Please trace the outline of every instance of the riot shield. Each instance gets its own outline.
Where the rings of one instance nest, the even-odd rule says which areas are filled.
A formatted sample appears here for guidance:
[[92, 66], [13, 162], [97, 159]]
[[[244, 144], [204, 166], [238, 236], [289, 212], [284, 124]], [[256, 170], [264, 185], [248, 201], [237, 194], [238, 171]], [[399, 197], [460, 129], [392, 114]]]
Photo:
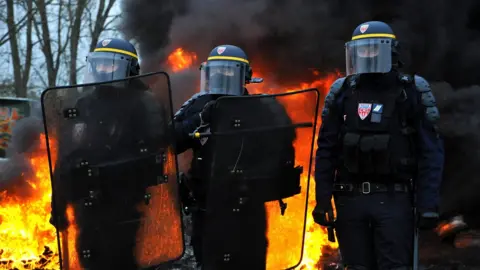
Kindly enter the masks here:
[[258, 95], [239, 97], [220, 97], [214, 105], [208, 132], [195, 134], [202, 142], [207, 149], [206, 154], [210, 167], [208, 178], [208, 185], [203, 252], [205, 269], [290, 269], [295, 267], [301, 262], [302, 258], [307, 212], [308, 192], [319, 101], [319, 93], [316, 88], [282, 94], [272, 95]]
[[51, 88], [44, 91], [41, 98], [49, 155], [52, 184], [52, 222], [56, 226], [60, 249], [61, 269], [141, 269], [151, 267], [180, 258], [184, 250], [181, 211], [177, 185], [177, 160], [173, 151], [171, 123], [173, 116], [169, 77], [166, 73], [158, 72], [110, 82]]

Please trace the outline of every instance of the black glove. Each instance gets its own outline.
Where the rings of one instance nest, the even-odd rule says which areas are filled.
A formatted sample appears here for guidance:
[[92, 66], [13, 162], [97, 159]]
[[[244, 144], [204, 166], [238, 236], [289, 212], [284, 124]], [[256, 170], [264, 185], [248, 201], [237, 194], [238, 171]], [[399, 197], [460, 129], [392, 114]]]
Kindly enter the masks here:
[[439, 215], [437, 212], [433, 211], [419, 211], [418, 220], [418, 228], [422, 230], [428, 230], [436, 228], [439, 222]]
[[212, 109], [216, 102], [215, 100], [212, 100], [205, 104], [205, 105], [200, 113], [199, 113], [201, 121], [201, 124], [206, 124], [210, 123], [211, 117], [211, 113]]
[[330, 202], [327, 204], [322, 205], [317, 203], [317, 204], [315, 208], [312, 213], [313, 219], [314, 217], [314, 222], [322, 226], [329, 227], [334, 225], [334, 216], [332, 207]]

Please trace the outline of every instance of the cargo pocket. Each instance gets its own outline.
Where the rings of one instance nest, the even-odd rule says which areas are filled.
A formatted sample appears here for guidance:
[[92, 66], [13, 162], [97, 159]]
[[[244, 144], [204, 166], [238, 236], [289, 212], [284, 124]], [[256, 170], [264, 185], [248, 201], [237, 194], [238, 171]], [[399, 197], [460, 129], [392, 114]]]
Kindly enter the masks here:
[[359, 156], [359, 150], [358, 146], [360, 139], [360, 134], [348, 133], [344, 136], [343, 142], [343, 146], [344, 164], [348, 171], [352, 173], [358, 173], [359, 171], [359, 162], [358, 164]]
[[372, 136], [365, 136], [361, 138], [360, 143], [360, 147], [361, 155], [360, 160], [361, 172], [365, 174], [370, 174], [374, 172], [374, 166], [375, 166], [372, 154], [373, 154], [374, 142], [374, 137]]
[[378, 174], [387, 174], [391, 173], [391, 169], [390, 156], [389, 147], [390, 135], [375, 135], [374, 138], [375, 142], [374, 143], [373, 160], [375, 167], [375, 172]]

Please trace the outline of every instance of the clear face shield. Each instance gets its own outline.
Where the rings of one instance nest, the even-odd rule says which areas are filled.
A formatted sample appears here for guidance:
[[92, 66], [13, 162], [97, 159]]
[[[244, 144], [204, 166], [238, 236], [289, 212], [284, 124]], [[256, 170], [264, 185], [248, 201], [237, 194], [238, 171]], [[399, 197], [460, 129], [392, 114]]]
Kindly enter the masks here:
[[123, 55], [115, 53], [107, 52], [91, 52], [87, 57], [87, 65], [85, 71], [83, 82], [84, 84], [91, 83], [96, 83], [117, 80], [126, 78], [129, 74], [130, 64], [130, 58]]
[[346, 54], [346, 76], [357, 74], [380, 73], [387, 73], [391, 71], [392, 67], [392, 40], [387, 38], [373, 38], [369, 39], [363, 39], [350, 41], [345, 44]]
[[233, 61], [210, 61], [202, 64], [200, 68], [201, 72], [201, 82], [200, 86], [201, 92], [209, 94], [232, 95], [244, 95], [245, 79], [245, 73], [246, 65], [239, 62]]

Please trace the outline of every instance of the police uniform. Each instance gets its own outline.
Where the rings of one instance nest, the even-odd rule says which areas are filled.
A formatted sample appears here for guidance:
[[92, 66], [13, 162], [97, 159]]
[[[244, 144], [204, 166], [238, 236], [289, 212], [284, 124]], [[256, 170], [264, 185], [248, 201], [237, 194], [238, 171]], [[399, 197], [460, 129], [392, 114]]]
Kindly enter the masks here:
[[[79, 113], [78, 117], [71, 119], [68, 123], [76, 122], [67, 128], [60, 126], [62, 137], [59, 141], [59, 157], [54, 173], [55, 195], [56, 203], [51, 206], [58, 214], [52, 213], [52, 222], [60, 230], [64, 230], [68, 224], [66, 216], [66, 206], [72, 203], [77, 231], [76, 249], [81, 267], [85, 269], [140, 269], [135, 254], [135, 248], [138, 242], [137, 235], [140, 222], [128, 222], [124, 224], [115, 224], [120, 220], [139, 220], [143, 217], [137, 206], [144, 201], [145, 189], [143, 171], [137, 167], [136, 159], [140, 148], [139, 143], [150, 149], [158, 149], [159, 144], [166, 135], [162, 128], [164, 126], [162, 112], [154, 101], [152, 93], [145, 90], [149, 89], [137, 80], [129, 80], [114, 84], [109, 82], [137, 75], [139, 71], [138, 57], [133, 45], [126, 41], [118, 39], [106, 39], [99, 42], [96, 49], [87, 56], [87, 67], [84, 83], [97, 83], [79, 97], [74, 106]], [[85, 190], [96, 190], [97, 186], [91, 187], [85, 179], [79, 179], [74, 171], [80, 159], [102, 167], [102, 172], [99, 190], [98, 204], [95, 198], [93, 211], [80, 202], [85, 196]]]
[[359, 25], [353, 33], [351, 41], [346, 43], [346, 68], [347, 77], [336, 80], [332, 85], [326, 98], [322, 115], [322, 123], [317, 143], [315, 180], [317, 205], [313, 213], [316, 222], [325, 226], [333, 225], [323, 218], [331, 207], [330, 200], [333, 193], [337, 214], [335, 226], [344, 264], [350, 269], [410, 269], [413, 259], [413, 226], [414, 222], [412, 192], [415, 187], [420, 224], [426, 224], [436, 217], [443, 164], [443, 145], [437, 133], [435, 124], [439, 116], [434, 97], [427, 81], [423, 77], [403, 74], [398, 71], [402, 64], [399, 59], [398, 42], [391, 28], [386, 23], [373, 21]]
[[[202, 235], [204, 230], [206, 201], [206, 180], [208, 173], [206, 169], [209, 165], [207, 160], [204, 159], [208, 139], [204, 138], [199, 140], [191, 137], [190, 134], [197, 130], [203, 130], [208, 128], [210, 108], [214, 103], [217, 98], [227, 95], [237, 96], [248, 95], [245, 85], [249, 83], [262, 82], [257, 78], [252, 78], [252, 70], [247, 56], [243, 50], [238, 47], [231, 45], [221, 45], [213, 49], [210, 53], [206, 62], [202, 63], [200, 69], [201, 73], [200, 92], [194, 95], [186, 101], [175, 115], [174, 120], [176, 144], [175, 151], [179, 154], [189, 149], [193, 149], [193, 156], [190, 170], [188, 175], [190, 176], [189, 185], [195, 199], [197, 205], [193, 208], [192, 215], [192, 245], [194, 250], [194, 254], [198, 265], [204, 264], [203, 258], [208, 255], [203, 254], [203, 239]], [[209, 269], [207, 265], [203, 267]]]

